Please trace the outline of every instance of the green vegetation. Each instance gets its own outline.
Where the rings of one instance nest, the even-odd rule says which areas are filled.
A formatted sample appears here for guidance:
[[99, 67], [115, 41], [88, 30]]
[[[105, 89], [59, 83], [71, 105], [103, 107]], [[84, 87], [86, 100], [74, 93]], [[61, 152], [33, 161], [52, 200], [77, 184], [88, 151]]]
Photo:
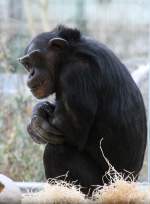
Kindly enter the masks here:
[[[16, 180], [21, 181], [40, 181], [44, 179], [44, 168], [42, 163], [42, 159], [43, 151], [44, 146], [35, 144], [32, 140], [27, 133], [26, 128], [34, 101], [29, 97], [25, 97], [22, 95], [15, 97], [10, 97], [4, 100], [6, 102], [0, 101], [1, 106], [0, 107], [0, 168], [3, 174], [7, 175]], [[2, 96], [1, 98], [0, 100], [2, 100]]]
[[18, 62], [18, 58], [23, 55], [23, 52], [26, 45], [29, 40], [29, 36], [22, 35], [20, 32], [19, 35], [16, 36], [11, 38], [4, 43], [3, 44], [0, 40], [0, 46], [1, 50], [0, 55], [0, 73], [6, 72], [15, 73], [23, 73], [24, 71], [24, 70], [20, 64]]
[[[70, 26], [79, 28], [84, 33], [94, 37], [114, 50], [115, 53], [123, 60], [128, 62], [130, 71], [132, 71], [137, 68], [139, 63], [145, 64], [148, 60], [149, 46], [149, 0], [144, 0], [143, 3], [137, 3], [119, 0], [118, 1], [108, 0], [92, 0], [65, 0], [61, 1], [57, 0], [38, 0], [34, 1], [26, 0], [0, 0], [0, 29], [1, 33], [0, 42], [0, 76], [3, 74], [19, 74], [21, 83], [17, 87], [18, 93], [10, 96], [7, 92], [7, 97], [3, 96], [3, 84], [7, 85], [7, 90], [16, 86], [11, 87], [15, 80], [12, 81], [0, 79], [0, 154], [0, 172], [9, 176], [15, 180], [23, 181], [40, 181], [44, 179], [44, 168], [42, 162], [42, 158], [44, 146], [35, 144], [27, 133], [26, 126], [30, 117], [33, 106], [35, 102], [31, 97], [19, 93], [19, 88], [24, 85], [22, 82], [21, 74], [25, 72], [22, 66], [18, 63], [17, 58], [22, 56], [24, 49], [31, 38], [41, 32], [50, 30], [60, 23]], [[148, 95], [147, 86], [148, 80], [146, 80], [140, 85], [146, 104], [148, 104]], [[143, 170], [141, 180], [146, 180], [147, 170], [147, 157], [146, 157]], [[126, 12], [126, 18], [119, 18]], [[17, 77], [16, 81], [19, 81]]]

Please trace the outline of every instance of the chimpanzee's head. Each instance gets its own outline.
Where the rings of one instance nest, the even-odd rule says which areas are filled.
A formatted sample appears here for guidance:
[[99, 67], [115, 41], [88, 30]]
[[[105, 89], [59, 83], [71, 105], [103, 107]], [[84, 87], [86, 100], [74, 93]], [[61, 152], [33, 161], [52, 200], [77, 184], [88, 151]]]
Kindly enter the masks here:
[[71, 47], [72, 42], [77, 42], [80, 38], [80, 33], [78, 30], [74, 29], [67, 28], [62, 26], [59, 26], [56, 28], [51, 32], [47, 32], [40, 34], [33, 39], [29, 44], [25, 50], [24, 56], [20, 58], [19, 57], [19, 62], [23, 65], [28, 72], [29, 74], [27, 82], [27, 84], [34, 96], [38, 98], [42, 98], [46, 97], [55, 92], [56, 78], [59, 76], [56, 76], [59, 68], [62, 64], [65, 59], [65, 56], [68, 56], [69, 51]]

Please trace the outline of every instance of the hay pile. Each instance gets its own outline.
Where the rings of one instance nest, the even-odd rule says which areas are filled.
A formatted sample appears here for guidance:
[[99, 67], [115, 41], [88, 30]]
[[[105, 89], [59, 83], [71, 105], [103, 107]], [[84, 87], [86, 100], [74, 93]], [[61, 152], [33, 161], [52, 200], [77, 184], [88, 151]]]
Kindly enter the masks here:
[[96, 189], [91, 198], [86, 198], [84, 194], [81, 193], [80, 189], [75, 186], [71, 184], [69, 184], [63, 181], [61, 183], [60, 181], [55, 183], [56, 184], [49, 183], [51, 184], [45, 184], [44, 190], [41, 191], [37, 193], [32, 193], [24, 195], [23, 194], [22, 204], [82, 204], [86, 203], [93, 204], [150, 204], [150, 187], [145, 191], [141, 189], [137, 183], [133, 182], [129, 182], [120, 179], [116, 181], [116, 182], [109, 185], [105, 185]]
[[31, 193], [23, 195], [23, 199], [22, 202], [24, 204], [34, 204], [32, 203], [41, 204], [61, 204], [59, 203], [67, 204], [71, 203], [73, 204], [86, 203], [85, 196], [84, 194], [80, 192], [80, 187], [76, 186], [73, 184], [68, 183], [64, 181], [58, 181], [55, 179], [54, 179], [49, 182], [50, 183], [45, 184], [44, 189], [41, 191], [37, 193]]
[[108, 186], [105, 186], [101, 189], [95, 192], [95, 193], [92, 198], [95, 202], [97, 204], [150, 204], [150, 189], [145, 191], [140, 189], [139, 185], [134, 182], [132, 182], [130, 183], [124, 180], [119, 180], [114, 183]]
[[[22, 204], [78, 204], [82, 204], [86, 203], [91, 204], [150, 204], [150, 185], [146, 190], [142, 189], [138, 183], [134, 182], [134, 179], [131, 173], [128, 173], [128, 177], [125, 178], [123, 174], [118, 173], [105, 156], [102, 149], [100, 144], [100, 146], [101, 150], [104, 157], [109, 167], [109, 168], [105, 175], [103, 176], [105, 177], [109, 180], [109, 184], [105, 184], [102, 186], [97, 187], [90, 198], [89, 197], [84, 195], [80, 190], [80, 186], [76, 186], [73, 184], [68, 183], [64, 181], [57, 181], [57, 179], [52, 179], [49, 183], [45, 184], [44, 190], [41, 191], [37, 193], [32, 193], [24, 195], [23, 196]], [[129, 177], [130, 179], [132, 181], [129, 181]]]

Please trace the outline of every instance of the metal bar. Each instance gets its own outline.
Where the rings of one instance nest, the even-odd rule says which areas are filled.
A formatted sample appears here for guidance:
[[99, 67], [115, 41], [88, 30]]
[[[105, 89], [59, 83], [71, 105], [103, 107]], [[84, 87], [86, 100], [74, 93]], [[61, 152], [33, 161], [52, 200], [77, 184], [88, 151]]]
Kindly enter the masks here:
[[[15, 182], [15, 184], [19, 187], [22, 192], [30, 193], [32, 192], [36, 192], [44, 189], [44, 187], [45, 183], [39, 182]], [[141, 189], [145, 190], [149, 188], [150, 186], [150, 184], [147, 182], [136, 182], [136, 183], [140, 188]], [[37, 189], [37, 191], [29, 191], [29, 189]]]
[[44, 183], [40, 182], [15, 182], [15, 183], [20, 189], [22, 193], [26, 193], [37, 192], [43, 189]]

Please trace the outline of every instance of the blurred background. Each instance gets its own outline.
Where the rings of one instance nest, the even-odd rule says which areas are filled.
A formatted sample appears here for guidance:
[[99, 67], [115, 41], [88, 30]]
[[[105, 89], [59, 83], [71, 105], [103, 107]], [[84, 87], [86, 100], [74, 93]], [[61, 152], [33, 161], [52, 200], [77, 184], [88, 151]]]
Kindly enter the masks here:
[[[92, 36], [112, 49], [127, 66], [131, 74], [140, 68], [147, 66], [149, 57], [150, 49], [149, 31], [150, 29], [150, 0], [31, 0], [0, 0], [0, 172], [8, 176], [17, 181], [44, 181], [44, 171], [42, 161], [42, 157], [44, 146], [35, 144], [30, 138], [26, 131], [26, 126], [31, 115], [32, 107], [37, 101], [26, 88], [26, 74], [22, 66], [17, 62], [17, 58], [23, 54], [24, 49], [33, 36], [40, 32], [52, 30], [56, 25], [61, 24], [78, 28], [86, 35]], [[148, 115], [148, 72], [138, 84], [144, 98], [146, 109]], [[147, 153], [140, 179], [142, 181], [147, 181]]]

